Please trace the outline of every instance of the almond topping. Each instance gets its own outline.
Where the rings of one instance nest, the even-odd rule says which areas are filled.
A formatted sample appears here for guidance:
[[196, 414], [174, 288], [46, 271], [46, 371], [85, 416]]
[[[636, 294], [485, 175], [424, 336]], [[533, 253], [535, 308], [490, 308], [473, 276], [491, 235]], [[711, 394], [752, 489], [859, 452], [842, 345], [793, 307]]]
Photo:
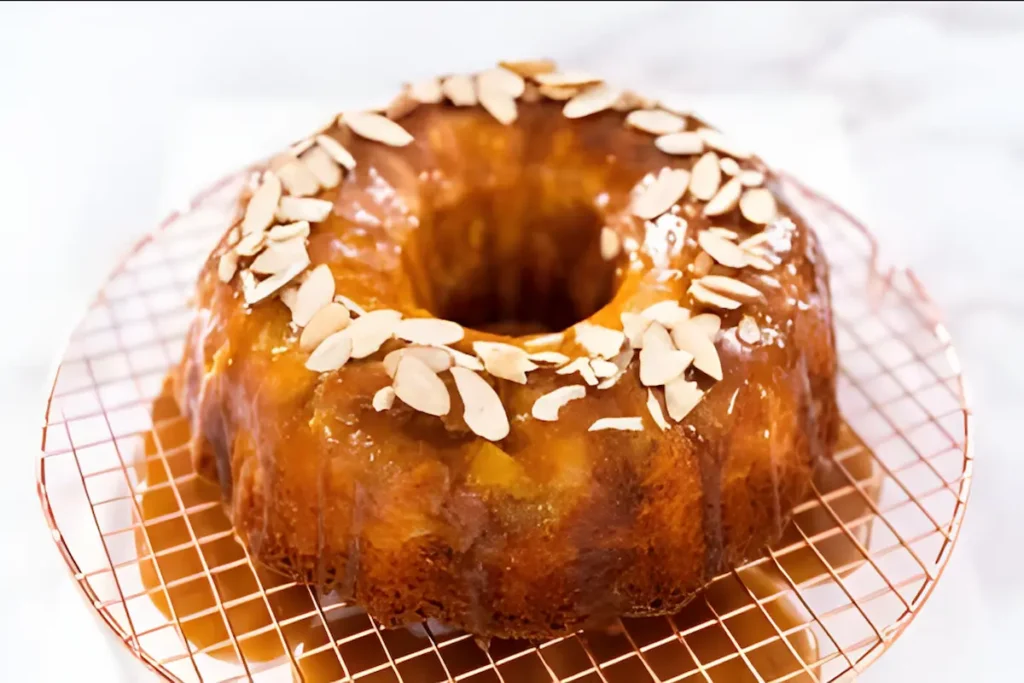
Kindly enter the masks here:
[[221, 282], [226, 283], [230, 282], [234, 276], [237, 269], [239, 255], [233, 251], [228, 251], [221, 255], [218, 262], [218, 277]]
[[406, 116], [413, 111], [419, 106], [420, 102], [410, 94], [407, 90], [404, 89], [390, 101], [384, 111], [384, 115], [389, 119], [393, 121], [397, 121]]
[[401, 314], [397, 311], [386, 309], [379, 309], [365, 314], [356, 319], [346, 328], [345, 332], [350, 335], [353, 341], [352, 357], [357, 359], [366, 357], [378, 351], [385, 341], [391, 338], [395, 324], [400, 320]]
[[413, 137], [400, 125], [378, 114], [370, 112], [356, 112], [343, 114], [343, 122], [355, 133], [361, 137], [395, 147], [400, 147], [408, 145], [413, 141]]
[[351, 320], [349, 312], [345, 307], [340, 304], [332, 302], [328, 304], [315, 313], [301, 333], [299, 341], [300, 350], [308, 352], [316, 348], [325, 339], [329, 336], [344, 329], [350, 324]]
[[621, 92], [620, 96], [612, 106], [617, 111], [628, 112], [637, 109], [653, 109], [659, 106], [657, 101], [639, 94], [633, 91], [627, 90]]
[[335, 291], [335, 281], [332, 273], [328, 265], [322, 264], [314, 268], [306, 279], [300, 286], [297, 293], [293, 311], [293, 322], [300, 326], [306, 326], [314, 315], [331, 302]]
[[690, 180], [690, 175], [686, 170], [663, 168], [653, 182], [634, 196], [632, 203], [632, 214], [644, 219], [654, 219], [667, 211], [683, 197]]
[[595, 421], [587, 430], [591, 432], [606, 430], [633, 431], [643, 431], [642, 419], [639, 417], [620, 417], [618, 418], [601, 418]]
[[309, 196], [317, 193], [320, 189], [319, 180], [305, 163], [296, 158], [288, 156], [284, 156], [274, 160], [275, 171], [287, 193], [294, 196]]
[[339, 142], [334, 138], [325, 134], [321, 134], [316, 137], [317, 144], [322, 148], [340, 165], [349, 170], [355, 169], [356, 164], [356, 160], [348, 150]]
[[549, 72], [536, 74], [533, 79], [543, 86], [571, 87], [576, 87], [596, 84], [602, 82], [603, 79], [581, 71], [565, 71], [563, 72]]
[[447, 98], [456, 106], [472, 106], [477, 104], [477, 98], [476, 93], [472, 79], [468, 76], [464, 75], [453, 75], [443, 80], [442, 85], [442, 91]]
[[694, 197], [703, 201], [708, 201], [718, 192], [721, 181], [721, 172], [718, 155], [710, 151], [700, 157], [693, 167], [689, 190]]
[[587, 88], [568, 101], [562, 110], [565, 118], [574, 119], [586, 117], [608, 109], [616, 102], [620, 95], [620, 91], [605, 84], [599, 84]]
[[751, 345], [761, 342], [761, 333], [757, 323], [750, 315], [744, 315], [738, 326], [738, 330], [737, 335], [739, 339]]
[[264, 231], [269, 227], [273, 220], [282, 192], [282, 184], [277, 175], [268, 171], [264, 175], [262, 184], [256, 189], [247, 205], [241, 228], [243, 236]]
[[479, 101], [482, 107], [503, 125], [509, 125], [517, 119], [517, 106], [514, 98], [506, 92], [489, 87], [485, 87], [481, 86], [479, 93]]
[[537, 59], [533, 60], [507, 61], [499, 61], [501, 67], [526, 78], [534, 78], [542, 74], [553, 73], [556, 69], [556, 65], [552, 60], [546, 59]]
[[309, 260], [305, 245], [302, 237], [280, 242], [270, 242], [267, 246], [254, 260], [250, 266], [250, 270], [259, 274], [273, 274], [284, 270], [294, 264], [301, 262], [308, 265]]
[[339, 166], [329, 154], [319, 146], [309, 150], [301, 156], [301, 160], [312, 173], [323, 188], [332, 189], [341, 184], [342, 172]]
[[765, 178], [764, 173], [754, 170], [748, 170], [740, 172], [740, 182], [746, 187], [760, 187], [764, 182]]
[[612, 260], [618, 256], [621, 251], [621, 241], [617, 233], [609, 227], [602, 227], [600, 235], [600, 251], [603, 260], [608, 261]]
[[552, 351], [543, 351], [539, 352], [531, 353], [527, 356], [531, 361], [543, 363], [548, 363], [556, 365], [562, 365], [569, 362], [570, 358], [564, 354]]
[[543, 96], [553, 100], [560, 101], [570, 100], [578, 94], [579, 89], [575, 87], [563, 86], [539, 85], [538, 92]]
[[726, 155], [739, 159], [745, 159], [750, 156], [750, 152], [736, 145], [721, 133], [712, 129], [707, 128], [703, 128], [698, 131], [704, 141], [705, 145], [714, 149]]
[[256, 255], [262, 248], [266, 240], [266, 232], [253, 232], [242, 237], [233, 250], [239, 255], [247, 257]]
[[621, 331], [585, 322], [575, 326], [576, 341], [592, 356], [596, 356], [607, 359], [615, 356], [621, 348], [625, 337]]
[[740, 307], [741, 303], [721, 295], [701, 285], [699, 281], [694, 281], [690, 286], [687, 293], [697, 301], [706, 305], [725, 310], [734, 310]]
[[672, 420], [678, 422], [684, 419], [697, 405], [702, 399], [704, 394], [695, 382], [686, 381], [682, 376], [666, 384], [665, 389], [666, 408]]
[[290, 282], [310, 265], [307, 257], [303, 260], [298, 261], [258, 283], [252, 285], [255, 281], [251, 271], [247, 270], [242, 271], [240, 276], [243, 277], [243, 291], [247, 304], [251, 305], [262, 301], [275, 293]]
[[690, 311], [682, 307], [675, 300], [665, 300], [649, 306], [641, 312], [642, 316], [648, 319], [657, 322], [669, 330], [688, 319], [690, 315]]
[[722, 172], [729, 176], [735, 176], [740, 173], [740, 167], [738, 163], [735, 159], [728, 157], [723, 157], [720, 161], [720, 165]]
[[618, 366], [614, 363], [610, 361], [602, 359], [590, 359], [590, 364], [595, 376], [600, 379], [606, 379], [611, 377], [616, 374], [619, 370]]
[[704, 231], [698, 235], [698, 242], [701, 248], [711, 256], [715, 261], [724, 266], [734, 268], [740, 268], [746, 266], [746, 255], [736, 244], [711, 231]]
[[492, 441], [498, 441], [508, 436], [509, 430], [508, 418], [499, 396], [491, 385], [479, 375], [471, 370], [457, 366], [450, 368], [456, 387], [464, 404], [463, 417], [469, 429], [482, 438]]
[[632, 348], [626, 348], [611, 361], [617, 366], [618, 370], [616, 374], [601, 382], [597, 386], [598, 389], [603, 390], [614, 386], [625, 373], [633, 359], [635, 353]]
[[669, 425], [664, 416], [661, 405], [657, 398], [651, 389], [648, 389], [647, 396], [647, 408], [652, 418], [660, 430], [664, 431], [668, 429]]
[[522, 76], [501, 66], [481, 71], [477, 76], [478, 87], [482, 90], [491, 90], [504, 93], [513, 99], [518, 98], [523, 95], [525, 88], [525, 82]]
[[688, 321], [688, 324], [702, 331], [709, 339], [714, 340], [721, 327], [721, 318], [717, 315], [713, 313], [702, 313], [695, 316]]
[[667, 154], [676, 155], [689, 155], [700, 154], [703, 150], [703, 140], [696, 132], [677, 132], [660, 136], [654, 140], [655, 146], [661, 151]]
[[421, 103], [426, 104], [433, 104], [440, 103], [444, 97], [441, 86], [440, 80], [436, 78], [432, 78], [412, 84], [409, 88], [409, 92], [412, 97]]
[[422, 345], [439, 346], [455, 343], [463, 339], [465, 332], [461, 325], [451, 321], [433, 318], [415, 318], [401, 320], [395, 327], [394, 335], [403, 340]]
[[451, 368], [453, 364], [453, 357], [447, 349], [429, 346], [411, 346], [392, 351], [385, 356], [383, 360], [384, 369], [389, 376], [394, 377], [399, 362], [404, 355], [414, 355], [436, 373], [442, 372]]
[[645, 386], [659, 386], [683, 374], [693, 361], [693, 356], [686, 351], [675, 349], [668, 332], [659, 323], [653, 323], [644, 334], [643, 347], [640, 353], [640, 381]]
[[270, 240], [280, 242], [288, 241], [297, 238], [306, 238], [310, 233], [310, 226], [308, 221], [304, 220], [300, 220], [294, 223], [274, 226], [265, 236]]
[[588, 358], [580, 357], [568, 364], [556, 370], [556, 374], [562, 375], [566, 375], [578, 372], [588, 385], [593, 386], [598, 383], [598, 379], [591, 366]]
[[691, 268], [694, 276], [698, 278], [708, 274], [712, 269], [714, 265], [714, 259], [708, 254], [702, 251], [701, 253], [697, 254]]
[[351, 337], [343, 330], [330, 335], [321, 341], [306, 361], [305, 367], [314, 372], [329, 372], [339, 369], [350, 359], [353, 343]]
[[343, 295], [336, 295], [335, 300], [343, 305], [353, 314], [357, 316], [362, 316], [366, 315], [366, 311], [351, 299]]
[[676, 327], [671, 334], [672, 340], [679, 349], [689, 352], [693, 357], [693, 366], [716, 380], [722, 380], [723, 376], [720, 359], [716, 348], [704, 329], [688, 323]]
[[378, 412], [387, 411], [392, 407], [396, 396], [394, 389], [390, 386], [385, 386], [374, 394], [372, 401], [372, 407]]
[[770, 191], [764, 188], [754, 188], [746, 191], [739, 201], [740, 210], [744, 218], [756, 224], [767, 224], [775, 219], [777, 210], [775, 198]]
[[643, 344], [642, 339], [644, 333], [653, 320], [641, 314], [626, 312], [620, 313], [620, 319], [623, 325], [623, 331], [631, 347], [637, 349], [642, 348]]
[[315, 140], [312, 138], [307, 138], [291, 146], [289, 149], [290, 154], [297, 157], [309, 149], [315, 144]]
[[526, 384], [526, 373], [537, 368], [536, 364], [529, 360], [526, 352], [521, 348], [508, 344], [497, 342], [486, 342], [478, 341], [473, 343], [473, 349], [481, 359], [487, 372], [497, 377], [521, 384]]
[[450, 398], [444, 382], [425, 364], [415, 356], [405, 355], [400, 360], [397, 367], [393, 386], [396, 396], [415, 410], [428, 414], [438, 416], [446, 415], [450, 409]]
[[705, 206], [703, 212], [705, 216], [718, 216], [727, 213], [735, 208], [742, 191], [742, 186], [738, 178], [733, 178], [724, 184], [711, 200]]
[[561, 387], [539, 397], [532, 406], [531, 413], [535, 419], [550, 422], [557, 421], [560, 409], [571, 401], [586, 397], [586, 387], [582, 385], [570, 385]]
[[761, 292], [757, 289], [751, 286], [733, 278], [719, 275], [709, 275], [700, 279], [699, 283], [703, 286], [711, 290], [740, 301], [755, 301], [763, 298]]
[[666, 135], [681, 132], [685, 127], [685, 119], [679, 116], [660, 109], [636, 110], [628, 114], [625, 119], [626, 125], [654, 135]]
[[730, 229], [722, 227], [713, 226], [708, 228], [708, 232], [712, 233], [725, 239], [735, 242], [739, 236], [736, 232]]
[[744, 251], [747, 265], [763, 271], [772, 271], [776, 265], [766, 257], [767, 252], [763, 250], [751, 251]]
[[444, 348], [452, 357], [456, 365], [472, 370], [481, 371], [485, 369], [483, 364], [480, 359], [476, 357], [451, 348]]

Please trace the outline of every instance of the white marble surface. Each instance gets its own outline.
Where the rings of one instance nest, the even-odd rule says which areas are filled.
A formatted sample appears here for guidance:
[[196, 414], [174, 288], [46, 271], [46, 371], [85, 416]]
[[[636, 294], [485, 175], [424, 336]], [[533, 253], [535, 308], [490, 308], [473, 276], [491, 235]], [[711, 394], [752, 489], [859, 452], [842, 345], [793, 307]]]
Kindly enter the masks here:
[[[1024, 298], [1010, 285], [1021, 272], [1019, 223], [1024, 212], [1024, 101], [1018, 69], [1024, 62], [1024, 6], [1009, 4], [792, 5], [616, 3], [435, 5], [275, 6], [0, 6], [0, 239], [0, 284], [7, 293], [8, 333], [0, 344], [0, 419], [8, 455], [0, 480], [0, 538], [6, 559], [0, 567], [0, 670], [12, 678], [51, 680], [113, 676], [111, 655], [69, 584], [39, 519], [32, 481], [40, 403], [49, 365], [60, 347], [60, 335], [122, 248], [157, 219], [182, 129], [181, 117], [196, 101], [255, 102], [314, 99], [340, 92], [371, 94], [379, 78], [388, 83], [436, 71], [478, 67], [500, 56], [546, 54], [627, 82], [704, 97], [743, 92], [754, 102], [806, 95], [837, 105], [858, 195], [849, 198], [891, 249], [916, 269], [944, 311], [963, 359], [977, 414], [977, 474], [964, 536], [944, 579], [921, 616], [863, 680], [1005, 680], [1015, 664], [1012, 647], [1024, 632], [1024, 584], [1018, 574], [1023, 462], [1017, 457], [1012, 422], [1024, 407], [1024, 365], [1015, 360], [1015, 341], [1024, 326]], [[69, 654], [52, 646], [57, 634], [71, 640]]]

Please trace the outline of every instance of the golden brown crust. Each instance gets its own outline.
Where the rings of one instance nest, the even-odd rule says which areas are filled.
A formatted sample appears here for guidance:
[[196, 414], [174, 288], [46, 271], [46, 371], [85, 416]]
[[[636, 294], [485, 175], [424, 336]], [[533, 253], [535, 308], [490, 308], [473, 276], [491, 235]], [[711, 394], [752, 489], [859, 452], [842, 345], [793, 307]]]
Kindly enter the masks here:
[[[237, 532], [257, 561], [361, 604], [386, 626], [432, 617], [484, 636], [539, 637], [568, 631], [618, 615], [673, 612], [712, 575], [741, 562], [780, 536], [790, 508], [804, 497], [815, 461], [827, 453], [836, 437], [835, 361], [826, 262], [811, 231], [782, 205], [792, 224], [782, 226], [772, 249], [779, 262], [772, 270], [713, 268], [761, 290], [764, 298], [725, 313], [716, 344], [724, 373], [721, 381], [698, 378], [705, 397], [684, 420], [661, 432], [650, 418], [636, 360], [615, 385], [564, 405], [556, 423], [531, 418], [535, 399], [557, 387], [581, 383], [580, 376], [536, 369], [525, 385], [490, 377], [512, 424], [508, 437], [493, 445], [470, 432], [450, 374], [441, 373], [451, 396], [451, 412], [439, 419], [397, 402], [385, 413], [372, 409], [373, 395], [391, 381], [380, 361], [400, 343], [391, 339], [375, 354], [325, 374], [310, 373], [287, 307], [274, 298], [247, 308], [237, 281], [221, 283], [213, 255], [199, 279], [196, 315], [177, 376], [178, 400], [193, 422], [196, 471], [220, 482]], [[390, 307], [408, 316], [459, 316], [467, 326], [501, 318], [567, 325], [566, 312], [621, 330], [620, 315], [668, 298], [702, 310], [688, 294], [699, 234], [713, 224], [749, 237], [761, 231], [737, 209], [710, 220], [700, 214], [705, 203], [687, 196], [679, 212], [689, 222], [683, 239], [674, 241], [629, 212], [637, 184], [663, 167], [691, 169], [699, 156], [669, 156], [657, 150], [650, 134], [623, 126], [623, 113], [609, 110], [570, 122], [561, 115], [561, 103], [519, 101], [517, 123], [504, 127], [478, 107], [423, 104], [400, 120], [415, 141], [399, 149], [364, 139], [341, 127], [329, 131], [359, 162], [337, 187], [315, 195], [333, 203], [332, 215], [312, 228], [307, 247], [313, 264], [330, 263], [338, 291], [368, 310]], [[644, 431], [586, 431], [597, 417], [641, 416]], [[599, 235], [601, 225], [613, 226], [623, 246], [614, 260], [602, 259]], [[453, 348], [472, 354], [472, 341], [493, 340], [522, 345], [524, 340], [470, 330]], [[745, 314], [755, 318], [763, 338], [753, 345], [738, 338], [737, 324]], [[543, 347], [575, 357], [581, 350], [570, 332], [561, 343]], [[739, 166], [768, 173], [759, 159]]]

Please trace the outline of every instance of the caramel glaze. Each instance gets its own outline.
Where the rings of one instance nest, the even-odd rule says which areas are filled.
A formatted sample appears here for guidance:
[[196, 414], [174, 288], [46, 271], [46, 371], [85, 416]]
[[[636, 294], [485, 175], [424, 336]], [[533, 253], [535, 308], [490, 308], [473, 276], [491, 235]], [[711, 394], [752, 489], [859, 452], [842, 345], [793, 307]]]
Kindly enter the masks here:
[[[511, 434], [494, 446], [469, 433], [451, 377], [452, 410], [441, 420], [402, 406], [376, 414], [370, 397], [389, 381], [380, 361], [398, 342], [389, 342], [377, 354], [321, 376], [306, 370], [287, 308], [276, 299], [246, 308], [237, 282], [220, 284], [213, 255], [199, 278], [195, 316], [177, 378], [177, 397], [193, 426], [195, 471], [219, 482], [235, 529], [255, 559], [284, 574], [356, 601], [387, 626], [433, 618], [483, 636], [538, 637], [567, 632], [622, 615], [673, 613], [710, 578], [779, 538], [791, 507], [804, 497], [816, 462], [829, 452], [837, 431], [834, 378], [836, 369], [826, 262], [811, 231], [782, 205], [797, 227], [777, 233], [771, 245], [783, 262], [769, 274], [749, 269], [730, 273], [764, 292], [764, 300], [725, 315], [717, 344], [725, 380], [704, 386], [708, 395], [683, 422], [662, 433], [648, 416], [636, 361], [615, 386], [566, 405], [554, 424], [529, 417], [535, 398], [580, 378], [538, 369], [524, 386], [490, 377], [510, 417]], [[617, 111], [568, 122], [554, 103], [521, 104], [519, 120], [506, 128], [478, 108], [422, 106], [400, 121], [416, 140], [399, 150], [354, 137], [346, 130], [330, 130], [359, 161], [338, 189], [320, 193], [336, 207], [328, 220], [314, 226], [308, 242], [312, 263], [330, 263], [338, 290], [367, 309], [393, 308], [409, 317], [437, 315], [475, 326], [455, 348], [469, 353], [474, 340], [494, 340], [581, 356], [570, 327], [564, 338], [508, 337], [481, 330], [505, 320], [506, 330], [560, 329], [579, 319], [620, 329], [619, 313], [671, 298], [699, 311], [686, 294], [698, 231], [712, 224], [689, 199], [680, 209], [689, 226], [685, 235], [666, 233], [632, 216], [627, 207], [636, 184], [663, 167], [690, 168], [696, 157], [670, 157], [655, 149], [650, 135], [625, 128]], [[595, 418], [643, 415], [644, 432], [587, 432]], [[601, 260], [598, 238], [602, 225], [618, 231], [626, 248], [612, 263]], [[763, 343], [748, 347], [735, 336], [740, 314], [752, 315], [763, 330]], [[734, 212], [713, 222], [748, 236], [760, 230]], [[742, 167], [767, 170], [755, 159]]]

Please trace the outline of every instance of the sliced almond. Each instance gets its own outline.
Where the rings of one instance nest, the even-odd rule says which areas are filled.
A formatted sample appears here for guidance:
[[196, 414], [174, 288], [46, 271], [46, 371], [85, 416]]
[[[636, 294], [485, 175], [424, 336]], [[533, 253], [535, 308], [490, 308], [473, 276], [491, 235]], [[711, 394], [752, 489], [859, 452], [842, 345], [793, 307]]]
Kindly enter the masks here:
[[464, 406], [463, 418], [472, 432], [489, 441], [498, 441], [508, 436], [509, 432], [508, 418], [499, 396], [491, 385], [478, 374], [468, 369], [456, 366], [451, 368], [451, 372]]
[[292, 283], [282, 288], [279, 292], [279, 298], [290, 311], [293, 309], [296, 301], [299, 284]]
[[332, 301], [335, 291], [335, 280], [328, 264], [321, 264], [314, 268], [298, 290], [293, 310], [293, 322], [300, 326], [306, 326], [314, 315]]
[[373, 112], [354, 112], [344, 114], [343, 121], [352, 131], [361, 137], [395, 147], [404, 147], [413, 141], [412, 135], [397, 123]]
[[621, 251], [621, 241], [617, 233], [612, 229], [608, 227], [602, 227], [600, 235], [600, 251], [603, 260], [608, 261], [612, 260], [618, 256]]
[[522, 76], [501, 66], [481, 71], [477, 76], [477, 83], [480, 90], [489, 90], [501, 92], [514, 99], [518, 98], [523, 95], [525, 88], [525, 82]]
[[648, 389], [647, 394], [647, 400], [646, 405], [652, 418], [660, 430], [664, 431], [668, 429], [670, 425], [666, 420], [663, 413], [661, 405], [654, 393], [652, 389]]
[[534, 75], [534, 80], [538, 83], [544, 86], [571, 87], [577, 87], [601, 83], [603, 79], [588, 73], [580, 71], [553, 71]]
[[394, 97], [388, 104], [384, 111], [384, 115], [389, 119], [393, 121], [397, 121], [405, 117], [417, 108], [420, 104], [419, 100], [415, 98], [406, 90], [402, 90], [399, 94]]
[[298, 159], [290, 156], [279, 158], [273, 162], [276, 174], [280, 179], [285, 191], [292, 196], [309, 196], [317, 193], [320, 189], [319, 180], [306, 164]]
[[746, 254], [734, 243], [711, 231], [704, 231], [698, 235], [698, 245], [721, 265], [732, 268], [743, 268], [746, 264]]
[[712, 226], [707, 229], [707, 231], [725, 239], [734, 242], [739, 238], [739, 234], [730, 229], [722, 227]]
[[625, 339], [621, 331], [589, 323], [585, 322], [577, 324], [574, 328], [577, 343], [581, 345], [590, 355], [608, 359], [618, 354]]
[[240, 226], [235, 225], [228, 233], [226, 240], [226, 244], [232, 247], [238, 244], [241, 238]]
[[599, 379], [606, 379], [611, 377], [617, 373], [619, 369], [613, 362], [599, 358], [597, 359], [591, 359], [590, 364], [595, 376]]
[[777, 209], [775, 198], [769, 190], [764, 188], [753, 188], [745, 191], [739, 201], [740, 211], [745, 218], [753, 223], [763, 225], [775, 220]]
[[414, 356], [406, 355], [401, 358], [396, 369], [393, 387], [397, 397], [415, 410], [428, 414], [438, 416], [446, 415], [450, 409], [450, 398], [444, 382], [425, 364]]
[[740, 167], [737, 161], [730, 157], [723, 157], [720, 161], [720, 167], [723, 173], [731, 177], [740, 173]]
[[287, 241], [298, 238], [306, 238], [310, 233], [310, 226], [308, 221], [304, 220], [296, 221], [298, 222], [275, 226], [266, 233], [266, 237], [270, 240], [280, 242]]
[[495, 89], [488, 87], [481, 87], [479, 91], [479, 101], [482, 107], [503, 125], [508, 125], [514, 122], [517, 117], [517, 106], [514, 98], [504, 91]]
[[695, 132], [677, 132], [660, 136], [654, 140], [655, 146], [664, 153], [674, 155], [693, 155], [702, 153], [704, 147], [702, 138]]
[[693, 356], [686, 351], [675, 349], [667, 331], [659, 323], [653, 323], [644, 334], [643, 347], [640, 353], [640, 376], [641, 384], [645, 386], [659, 386], [683, 374], [693, 361]]
[[452, 354], [446, 349], [428, 346], [411, 346], [394, 350], [386, 355], [383, 360], [384, 369], [389, 376], [394, 377], [399, 361], [403, 356], [408, 354], [416, 356], [436, 373], [440, 373], [451, 368], [454, 362]]
[[751, 170], [741, 171], [739, 176], [742, 184], [746, 187], [759, 187], [764, 183], [765, 175], [761, 171]]
[[557, 421], [560, 409], [571, 401], [586, 397], [586, 387], [582, 385], [570, 385], [561, 387], [539, 397], [532, 406], [531, 413], [535, 419], [550, 422]]
[[570, 358], [564, 354], [552, 351], [542, 351], [528, 354], [528, 358], [532, 361], [542, 363], [547, 363], [557, 365], [562, 365], [569, 362]]
[[440, 103], [444, 97], [441, 86], [440, 80], [436, 78], [428, 78], [428, 79], [411, 84], [409, 88], [409, 92], [412, 97], [421, 103], [426, 104], [433, 104]]
[[486, 342], [478, 341], [473, 343], [473, 349], [481, 359], [487, 372], [497, 377], [521, 384], [526, 384], [526, 373], [537, 368], [536, 364], [529, 360], [526, 352], [521, 348], [508, 344], [497, 342]]
[[718, 156], [712, 150], [701, 156], [693, 167], [689, 188], [690, 194], [701, 201], [708, 201], [718, 192], [721, 181], [721, 172]]
[[775, 268], [775, 264], [766, 256], [767, 252], [763, 250], [749, 250], [744, 252], [747, 265], [763, 271], [770, 271]]
[[715, 345], [701, 327], [687, 323], [677, 326], [671, 333], [671, 337], [677, 348], [684, 350], [693, 355], [693, 366], [716, 380], [721, 380], [723, 377], [720, 359]]
[[619, 417], [617, 418], [601, 418], [595, 421], [587, 430], [591, 432], [607, 430], [630, 431], [643, 431], [642, 419], [639, 417]]
[[620, 314], [620, 319], [623, 325], [623, 331], [631, 347], [638, 349], [643, 347], [642, 336], [653, 320], [643, 315], [629, 312], [624, 312]]
[[757, 323], [753, 317], [745, 314], [738, 325], [737, 337], [742, 341], [751, 345], [761, 342], [761, 333]]
[[322, 340], [306, 360], [305, 367], [314, 372], [329, 372], [339, 369], [350, 359], [353, 343], [352, 338], [348, 335], [346, 329], [332, 334]]
[[240, 256], [248, 257], [257, 254], [263, 247], [266, 241], [267, 236], [265, 232], [253, 232], [243, 236], [233, 250]]
[[566, 101], [571, 99], [579, 93], [579, 88], [570, 86], [539, 85], [538, 92], [546, 98], [558, 101]]
[[522, 343], [528, 348], [541, 348], [551, 346], [556, 346], [562, 344], [565, 336], [564, 332], [555, 332], [538, 335], [527, 339]]
[[554, 72], [557, 68], [554, 61], [547, 59], [535, 59], [533, 60], [505, 61], [499, 61], [499, 66], [525, 78], [534, 78], [540, 75]]
[[282, 193], [282, 184], [277, 175], [269, 171], [264, 174], [262, 183], [254, 192], [247, 206], [241, 227], [243, 236], [261, 232], [266, 230], [272, 222]]
[[456, 365], [472, 370], [479, 371], [486, 369], [480, 359], [475, 356], [461, 352], [455, 349], [447, 348], [445, 350], [451, 355]]
[[598, 379], [591, 366], [588, 358], [581, 357], [575, 359], [570, 363], [556, 370], [556, 374], [563, 375], [573, 374], [578, 372], [588, 385], [593, 386], [598, 384]]
[[290, 154], [297, 157], [299, 156], [309, 149], [315, 144], [315, 140], [312, 138], [307, 138], [291, 146], [289, 149]]
[[684, 129], [686, 124], [685, 119], [675, 114], [659, 109], [649, 109], [647, 110], [636, 110], [629, 113], [625, 119], [626, 125], [651, 134], [661, 136], [680, 132]]
[[351, 170], [356, 167], [356, 160], [348, 150], [339, 142], [334, 138], [325, 134], [321, 134], [316, 137], [317, 144], [327, 152], [335, 161], [346, 169]]
[[254, 259], [249, 268], [253, 273], [271, 275], [284, 270], [297, 263], [303, 262], [308, 265], [309, 259], [303, 238], [295, 238], [281, 242], [269, 242], [266, 248]]
[[679, 423], [697, 406], [702, 399], [704, 394], [695, 382], [690, 382], [680, 377], [666, 384], [665, 391], [666, 407], [670, 418]]
[[623, 90], [613, 106], [616, 111], [628, 112], [637, 109], [652, 109], [658, 106], [657, 101], [639, 94], [630, 90]]
[[764, 297], [758, 289], [731, 277], [716, 275], [709, 275], [700, 279], [699, 283], [706, 288], [742, 302], [756, 301]]
[[321, 187], [332, 190], [340, 184], [342, 176], [342, 170], [330, 155], [318, 146], [309, 150], [300, 157], [302, 161], [317, 179]]
[[390, 386], [385, 386], [374, 394], [372, 401], [372, 407], [378, 412], [387, 411], [392, 407], [396, 396], [394, 389]]
[[665, 300], [651, 305], [642, 311], [641, 315], [648, 319], [656, 322], [670, 330], [688, 319], [690, 315], [690, 311], [682, 307], [675, 300]]
[[[308, 352], [316, 348], [325, 339], [329, 336], [346, 328], [351, 322], [349, 311], [339, 303], [331, 302], [316, 312], [302, 331], [299, 341], [300, 350]], [[293, 311], [294, 318], [294, 308], [289, 306]]]
[[586, 88], [567, 102], [563, 109], [563, 114], [566, 118], [573, 119], [583, 118], [611, 108], [619, 98], [621, 91], [603, 83]]
[[472, 106], [477, 104], [477, 96], [473, 81], [468, 75], [454, 75], [447, 78], [442, 81], [442, 91], [449, 101], [456, 106]]
[[701, 313], [691, 318], [688, 322], [688, 324], [702, 331], [709, 339], [714, 340], [721, 327], [722, 322], [720, 317], [713, 313]]
[[735, 208], [742, 191], [742, 185], [738, 178], [732, 178], [722, 186], [712, 199], [705, 205], [703, 212], [704, 216], [718, 216], [727, 213]]
[[699, 278], [710, 273], [714, 265], [714, 259], [708, 254], [703, 251], [696, 256], [692, 265], [692, 271], [695, 277]]
[[690, 173], [681, 169], [675, 169], [663, 168], [653, 182], [637, 194], [633, 199], [631, 209], [633, 214], [644, 219], [654, 219], [666, 212], [683, 197], [690, 180]]
[[367, 313], [354, 320], [345, 330], [351, 337], [353, 342], [352, 357], [357, 359], [366, 357], [378, 351], [385, 341], [391, 338], [395, 326], [401, 318], [401, 313], [388, 309], [379, 309]]
[[218, 263], [218, 278], [221, 282], [226, 283], [230, 282], [233, 278], [237, 269], [239, 256], [235, 251], [227, 251], [220, 256]]
[[751, 157], [750, 152], [734, 143], [721, 133], [712, 129], [707, 128], [703, 128], [698, 131], [704, 141], [705, 145], [722, 153], [733, 158], [742, 160]]
[[351, 299], [343, 295], [336, 295], [335, 300], [343, 305], [353, 314], [357, 316], [366, 316], [366, 311], [364, 309]]
[[412, 318], [402, 320], [394, 327], [394, 335], [399, 339], [418, 344], [434, 346], [441, 346], [451, 344], [460, 341], [465, 335], [464, 328], [457, 323], [447, 320], [432, 318]]
[[600, 390], [604, 390], [614, 386], [625, 373], [633, 359], [635, 353], [632, 348], [626, 348], [611, 361], [618, 367], [618, 372], [610, 377], [600, 382], [596, 387]]
[[699, 281], [694, 281], [688, 289], [688, 294], [697, 301], [706, 305], [725, 310], [735, 310], [741, 306], [740, 302], [721, 295], [701, 285]]

